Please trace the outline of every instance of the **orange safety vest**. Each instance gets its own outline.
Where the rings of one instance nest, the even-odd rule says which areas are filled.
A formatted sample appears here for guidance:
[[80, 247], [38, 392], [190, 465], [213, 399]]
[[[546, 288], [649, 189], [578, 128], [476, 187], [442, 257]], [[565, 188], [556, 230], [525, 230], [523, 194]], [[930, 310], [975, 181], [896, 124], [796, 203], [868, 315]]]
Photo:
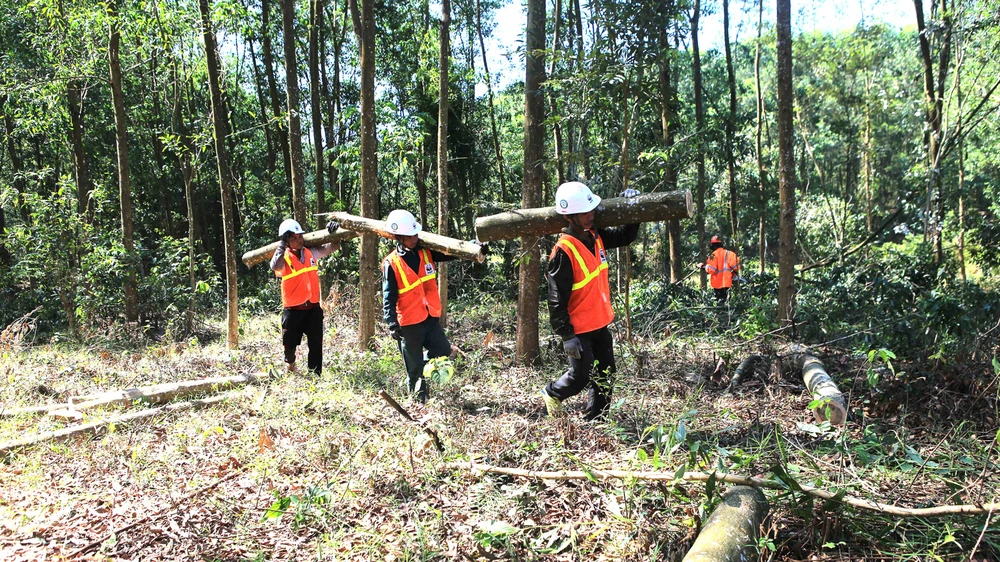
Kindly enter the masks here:
[[586, 333], [606, 327], [613, 321], [614, 315], [610, 300], [610, 291], [607, 256], [601, 237], [594, 232], [596, 254], [592, 253], [578, 238], [568, 235], [562, 235], [553, 249], [549, 259], [553, 259], [558, 249], [562, 249], [571, 259], [573, 275], [573, 283], [568, 305], [570, 320], [576, 334]]
[[732, 287], [732, 281], [733, 273], [739, 269], [740, 265], [739, 260], [735, 253], [724, 248], [717, 248], [708, 259], [705, 265], [705, 269], [711, 274], [710, 279], [712, 287], [716, 289], [727, 288]]
[[275, 275], [281, 278], [282, 302], [284, 308], [290, 308], [301, 305], [307, 302], [320, 303], [320, 287], [316, 261], [311, 252], [308, 248], [304, 248], [304, 262], [300, 261], [291, 249], [286, 249], [284, 255], [285, 266], [281, 271], [275, 271]]
[[398, 296], [396, 306], [397, 320], [400, 326], [405, 326], [417, 324], [425, 320], [428, 316], [441, 317], [441, 304], [436, 281], [436, 269], [430, 251], [422, 248], [418, 252], [420, 259], [418, 270], [424, 274], [419, 275], [410, 268], [400, 256], [397, 251], [393, 251], [383, 262], [389, 264], [396, 277]]

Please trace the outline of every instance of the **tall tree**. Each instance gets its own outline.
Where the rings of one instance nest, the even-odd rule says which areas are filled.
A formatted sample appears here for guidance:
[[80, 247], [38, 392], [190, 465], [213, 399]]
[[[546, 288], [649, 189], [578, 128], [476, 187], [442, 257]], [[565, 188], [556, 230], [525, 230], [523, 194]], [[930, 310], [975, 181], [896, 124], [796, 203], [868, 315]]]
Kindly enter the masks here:
[[[439, 32], [439, 93], [437, 135], [438, 214], [438, 234], [448, 236], [449, 209], [448, 184], [448, 148], [449, 80], [450, 36], [451, 10], [450, 0], [442, 0], [442, 14]], [[446, 326], [447, 318], [448, 287], [447, 264], [439, 264], [439, 268], [437, 280], [441, 305], [441, 323]]]
[[298, 70], [296, 53], [295, 28], [295, 0], [280, 0], [282, 11], [283, 40], [285, 61], [288, 137], [291, 166], [291, 180], [293, 204], [293, 216], [307, 231], [308, 215], [305, 194], [304, 166], [299, 98]]
[[120, 11], [119, 0], [111, 0], [108, 5], [110, 27], [109, 46], [109, 62], [111, 90], [115, 121], [119, 192], [121, 213], [122, 241], [127, 257], [126, 269], [127, 273], [124, 287], [126, 319], [130, 322], [138, 322], [138, 284], [134, 262], [134, 242], [132, 200], [129, 166], [127, 125], [122, 86], [122, 78], [120, 60]]
[[[545, 77], [544, 53], [546, 9], [544, 0], [527, 0], [527, 14], [525, 48], [526, 67], [525, 74], [524, 151], [524, 171], [522, 189], [522, 208], [532, 208], [541, 206], [541, 195], [544, 176], [543, 160], [544, 156], [544, 101], [542, 87]], [[540, 272], [539, 237], [521, 237], [521, 251], [523, 258], [520, 265], [517, 322], [516, 359], [523, 364], [535, 363], [539, 357], [539, 324], [538, 319]]]
[[[660, 5], [660, 19], [658, 30], [660, 55], [659, 60], [659, 82], [661, 107], [661, 137], [665, 152], [668, 156], [664, 169], [664, 183], [671, 189], [677, 189], [678, 173], [677, 158], [673, 154], [678, 116], [677, 82], [674, 69], [671, 64], [673, 55], [670, 35], [673, 31], [676, 3], [672, 0], [667, 0]], [[671, 283], [677, 283], [682, 279], [681, 230], [679, 219], [671, 219], [666, 222], [669, 250], [669, 270]]]
[[[281, 106], [281, 98], [277, 86], [275, 75], [274, 53], [271, 40], [270, 7], [270, 0], [261, 0], [261, 27], [262, 57], [264, 61], [266, 78], [273, 117], [277, 119], [282, 113]], [[276, 120], [274, 125], [278, 133], [278, 140], [282, 153], [286, 182], [291, 180], [292, 175], [288, 133], [286, 124]]]
[[[693, 93], [695, 105], [696, 127], [696, 168], [697, 172], [696, 181], [696, 225], [699, 251], [704, 251], [706, 244], [704, 209], [706, 175], [705, 164], [705, 120], [699, 36], [700, 10], [701, 4], [700, 0], [694, 0], [690, 21]], [[705, 291], [707, 284], [707, 273], [702, 269], [699, 278], [700, 288]]]
[[[375, 39], [374, 0], [350, 0], [350, 9], [360, 50], [361, 78], [361, 215], [370, 218], [379, 218], [379, 199], [377, 179], [378, 170], [375, 103]], [[375, 324], [378, 308], [377, 300], [379, 271], [378, 266], [377, 244], [378, 236], [374, 234], [362, 234], [359, 271], [359, 344], [363, 347], [370, 347], [373, 341]]]
[[214, 144], [217, 158], [222, 207], [227, 289], [227, 342], [230, 349], [238, 349], [238, 305], [236, 257], [232, 197], [234, 179], [229, 160], [229, 153], [226, 141], [229, 136], [229, 126], [226, 106], [223, 100], [221, 81], [222, 68], [215, 37], [215, 32], [210, 19], [209, 0], [199, 0], [205, 49], [208, 69], [210, 94], [214, 131]]
[[322, 84], [320, 78], [320, 53], [321, 49], [320, 40], [323, 23], [323, 0], [310, 0], [309, 53], [310, 98], [315, 159], [314, 166], [314, 187], [316, 192], [318, 213], [323, 213], [326, 209], [324, 181], [324, 173], [325, 163], [323, 145], [323, 121], [321, 97]]
[[[758, 9], [758, 21], [754, 63], [755, 81], [756, 107], [757, 115], [755, 137], [756, 158], [758, 173], [758, 180], [760, 199], [758, 244], [759, 256], [759, 274], [763, 275], [765, 268], [767, 199], [768, 195], [766, 189], [766, 172], [763, 161], [762, 146], [762, 139], [764, 115], [764, 100], [762, 91], [760, 66], [761, 58], [761, 43], [763, 2], [759, 2]], [[705, 272], [702, 270], [702, 289], [704, 286]]]
[[482, 28], [482, 11], [481, 0], [476, 0], [476, 25], [487, 88], [490, 119], [491, 123], [492, 138], [497, 162], [498, 174], [501, 190], [501, 202], [506, 202], [508, 198], [502, 150], [497, 126], [494, 97], [490, 72], [487, 60], [486, 50]]
[[780, 326], [794, 325], [795, 286], [794, 269], [796, 258], [795, 233], [796, 226], [795, 173], [792, 55], [791, 15], [790, 0], [777, 0], [776, 16], [777, 50], [777, 115], [779, 154], [779, 184], [780, 206], [779, 229], [779, 267], [777, 320]]
[[69, 134], [73, 160], [75, 182], [77, 190], [77, 211], [88, 223], [92, 218], [93, 206], [90, 202], [90, 193], [92, 189], [92, 184], [83, 139], [83, 115], [80, 94], [80, 84], [72, 80], [67, 82], [66, 88], [67, 92], [67, 107], [70, 118], [70, 127]]
[[[560, 42], [560, 35], [562, 16], [562, 0], [554, 0], [554, 17], [553, 38], [547, 78], [554, 77]], [[553, 125], [554, 154], [556, 162], [557, 184], [565, 183], [565, 166], [563, 150], [563, 142], [562, 129], [560, 124], [557, 120]], [[550, 111], [552, 115], [559, 115], [558, 102], [554, 89], [549, 89], [549, 95]]]
[[729, 110], [727, 115], [725, 129], [726, 133], [725, 152], [727, 163], [727, 174], [729, 190], [729, 218], [732, 241], [734, 246], [739, 237], [738, 225], [735, 159], [734, 152], [737, 104], [736, 84], [729, 30], [730, 25], [729, 10], [729, 0], [722, 0], [724, 26], [724, 46], [726, 61], [729, 96]]

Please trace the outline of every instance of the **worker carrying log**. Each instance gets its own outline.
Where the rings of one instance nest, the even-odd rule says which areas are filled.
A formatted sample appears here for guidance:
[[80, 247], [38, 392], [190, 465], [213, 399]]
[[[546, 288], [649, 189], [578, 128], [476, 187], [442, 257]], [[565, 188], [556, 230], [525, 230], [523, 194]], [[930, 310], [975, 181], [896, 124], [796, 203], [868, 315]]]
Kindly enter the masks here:
[[[305, 334], [307, 339], [308, 353], [307, 367], [309, 372], [317, 376], [321, 375], [323, 354], [323, 312], [320, 306], [320, 289], [317, 262], [340, 248], [340, 242], [332, 242], [313, 248], [305, 248], [303, 236], [304, 231], [299, 223], [292, 219], [286, 219], [278, 227], [279, 244], [271, 259], [270, 265], [276, 276], [280, 278], [283, 310], [281, 326], [286, 372], [296, 372], [296, 350]], [[329, 222], [326, 229], [332, 234], [337, 230], [337, 223]]]
[[710, 282], [713, 289], [717, 306], [722, 306], [727, 304], [734, 277], [740, 268], [740, 261], [736, 253], [725, 248], [719, 236], [715, 235], [710, 239], [710, 249], [712, 253], [700, 268], [710, 274]]
[[[567, 222], [549, 258], [546, 276], [548, 287], [548, 304], [552, 329], [563, 339], [563, 347], [569, 359], [569, 370], [541, 390], [548, 416], [555, 417], [562, 414], [562, 402], [589, 387], [584, 419], [589, 420], [603, 417], [609, 408], [616, 370], [612, 336], [608, 326], [614, 319], [610, 295], [607, 249], [630, 245], [638, 236], [639, 223], [611, 228], [594, 228], [595, 210], [602, 200], [581, 182], [568, 182], [557, 187], [555, 209]], [[621, 195], [628, 199], [639, 195], [638, 191], [630, 189]]]
[[[392, 337], [398, 342], [407, 373], [408, 392], [424, 403], [429, 395], [428, 381], [424, 376], [425, 364], [423, 350], [427, 348], [428, 366], [438, 371], [454, 372], [450, 363], [451, 345], [440, 322], [442, 307], [436, 281], [438, 263], [456, 260], [459, 256], [452, 256], [424, 247], [418, 237], [422, 227], [411, 213], [405, 210], [398, 209], [391, 211], [385, 221], [387, 231], [395, 236], [395, 249], [383, 260], [383, 315]], [[484, 255], [489, 250], [484, 244], [479, 251]]]

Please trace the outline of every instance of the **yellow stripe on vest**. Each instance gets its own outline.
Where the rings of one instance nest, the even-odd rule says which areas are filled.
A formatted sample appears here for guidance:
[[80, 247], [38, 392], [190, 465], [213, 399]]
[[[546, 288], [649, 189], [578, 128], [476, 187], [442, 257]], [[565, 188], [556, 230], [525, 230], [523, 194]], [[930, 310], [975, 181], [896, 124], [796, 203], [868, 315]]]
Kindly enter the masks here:
[[289, 269], [293, 271], [291, 274], [283, 275], [282, 278], [284, 280], [290, 279], [302, 274], [312, 271], [318, 271], [318, 266], [310, 266], [296, 271], [292, 265], [291, 259], [286, 251], [283, 257]]
[[[436, 278], [436, 272], [422, 277], [418, 277], [415, 282], [411, 283], [407, 277], [406, 270], [403, 266], [404, 265], [397, 252], [393, 255], [392, 260], [396, 269], [399, 273], [405, 287], [398, 288], [398, 294], [403, 294], [412, 290], [419, 286], [423, 283]], [[423, 258], [424, 263], [432, 263], [430, 254], [425, 250], [420, 250], [420, 253]]]
[[[560, 240], [557, 244], [572, 252], [584, 274], [584, 279], [572, 285], [572, 290], [577, 290], [584, 287], [600, 275], [601, 271], [608, 269], [608, 264], [602, 261], [596, 271], [592, 272], [588, 269], [584, 260], [577, 250], [574, 244], [568, 241]], [[602, 249], [604, 245], [598, 246], [595, 241], [595, 249]]]

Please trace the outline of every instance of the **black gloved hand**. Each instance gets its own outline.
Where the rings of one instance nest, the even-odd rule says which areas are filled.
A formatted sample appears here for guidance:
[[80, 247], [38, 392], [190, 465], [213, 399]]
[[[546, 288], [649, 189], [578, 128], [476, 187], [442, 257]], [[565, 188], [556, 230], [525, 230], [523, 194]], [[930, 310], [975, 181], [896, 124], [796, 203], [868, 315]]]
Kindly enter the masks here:
[[402, 335], [400, 326], [394, 325], [389, 327], [389, 332], [391, 336], [395, 341], [400, 342], [402, 341]]
[[491, 248], [488, 242], [483, 242], [471, 241], [474, 243], [479, 244], [481, 253], [483, 256], [488, 256], [491, 252]]
[[563, 344], [564, 350], [569, 357], [576, 359], [581, 359], [582, 355], [582, 343], [578, 337], [574, 336], [573, 338], [564, 341]]
[[339, 223], [335, 220], [331, 220], [326, 224], [326, 228], [329, 234], [334, 234], [339, 227]]

